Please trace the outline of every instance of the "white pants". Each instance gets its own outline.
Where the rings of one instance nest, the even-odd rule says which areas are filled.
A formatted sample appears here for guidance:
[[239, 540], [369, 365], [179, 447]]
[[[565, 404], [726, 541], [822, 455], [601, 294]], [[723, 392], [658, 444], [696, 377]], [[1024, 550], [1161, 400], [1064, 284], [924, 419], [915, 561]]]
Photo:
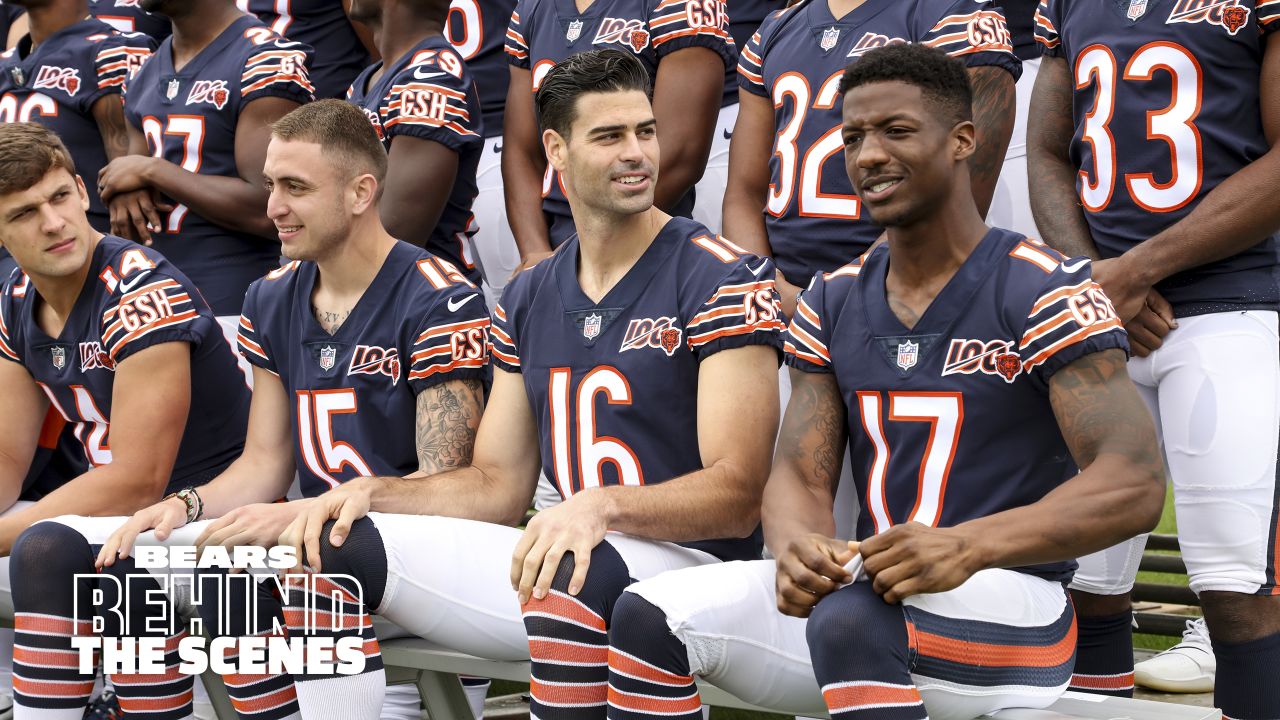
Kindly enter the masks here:
[[472, 204], [472, 212], [478, 225], [478, 231], [472, 238], [475, 256], [484, 277], [483, 288], [488, 306], [491, 310], [496, 304], [506, 283], [519, 264], [519, 253], [507, 219], [501, 172], [501, 157], [502, 136], [486, 139], [477, 171], [477, 181], [478, 194]]
[[[1277, 550], [1276, 466], [1280, 427], [1280, 351], [1276, 312], [1253, 311], [1209, 314], [1178, 319], [1179, 327], [1165, 337], [1163, 346], [1147, 357], [1129, 361], [1129, 373], [1153, 414], [1172, 481], [1181, 550], [1193, 592], [1224, 591], [1251, 594], [1274, 587]], [[1121, 594], [1131, 589], [1144, 542], [1144, 536], [1081, 559], [1073, 588], [1099, 594]]]
[[704, 173], [695, 186], [695, 203], [692, 217], [716, 233], [722, 232], [722, 206], [728, 175], [729, 148], [731, 137], [738, 114], [739, 106], [736, 102], [720, 109], [713, 133], [711, 146]]
[[1027, 124], [1031, 96], [1040, 64], [1040, 58], [1022, 62], [1022, 74], [1016, 85], [1016, 112], [1014, 128], [998, 182], [987, 217], [987, 225], [1009, 229], [1033, 238], [1040, 238], [1032, 213], [1029, 200], [1026, 141]]
[[240, 315], [233, 316], [217, 316], [216, 320], [220, 326], [240, 369], [245, 376], [248, 387], [252, 390], [253, 382], [252, 370], [250, 364], [240, 353], [238, 347], [238, 334]]
[[[626, 592], [635, 593], [666, 613], [668, 629], [687, 647], [690, 672], [745, 701], [789, 714], [816, 715], [827, 711], [814, 676], [806, 636], [806, 620], [783, 615], [776, 609], [774, 561], [724, 563], [667, 573], [631, 586]], [[1068, 600], [1060, 584], [1004, 569], [979, 572], [958, 588], [945, 593], [909, 597], [903, 605], [948, 618], [1028, 628], [1049, 625], [1062, 616]], [[1053, 703], [1067, 686], [1048, 688], [1018, 686], [978, 687], [912, 674], [930, 717], [939, 720], [971, 718], [1007, 707], [1043, 708]]]

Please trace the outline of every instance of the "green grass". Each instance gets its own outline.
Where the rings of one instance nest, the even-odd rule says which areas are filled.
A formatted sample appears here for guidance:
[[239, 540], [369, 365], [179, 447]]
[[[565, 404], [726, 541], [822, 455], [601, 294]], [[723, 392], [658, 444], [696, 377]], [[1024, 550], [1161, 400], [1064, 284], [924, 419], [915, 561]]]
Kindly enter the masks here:
[[[1157, 635], [1135, 634], [1133, 640], [1135, 647], [1156, 650], [1163, 650], [1171, 647], [1178, 642], [1180, 638], [1175, 638]], [[1176, 534], [1177, 528], [1174, 510], [1172, 488], [1166, 494], [1164, 509], [1161, 520], [1154, 532], [1158, 534]], [[1148, 572], [1138, 572], [1138, 581], [1168, 584], [1187, 585], [1188, 579], [1186, 575], [1179, 574]]]

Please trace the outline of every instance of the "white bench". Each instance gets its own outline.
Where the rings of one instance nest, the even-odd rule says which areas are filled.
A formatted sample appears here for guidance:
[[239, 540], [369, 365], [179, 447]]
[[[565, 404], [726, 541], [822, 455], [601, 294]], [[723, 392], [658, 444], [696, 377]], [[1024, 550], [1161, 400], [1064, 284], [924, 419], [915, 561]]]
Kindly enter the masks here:
[[[420, 638], [402, 638], [379, 643], [390, 684], [417, 684], [432, 720], [471, 720], [471, 711], [456, 675], [468, 675], [519, 682], [529, 682], [529, 662], [490, 661], [442, 648]], [[1069, 692], [1047, 710], [1004, 710], [997, 716], [1001, 720], [1068, 720], [1078, 718], [1093, 718], [1107, 720], [1219, 720], [1222, 716], [1219, 710], [1147, 701], [1097, 696]], [[775, 713], [779, 710], [750, 705], [711, 685], [699, 682], [699, 688], [703, 701], [708, 705]]]

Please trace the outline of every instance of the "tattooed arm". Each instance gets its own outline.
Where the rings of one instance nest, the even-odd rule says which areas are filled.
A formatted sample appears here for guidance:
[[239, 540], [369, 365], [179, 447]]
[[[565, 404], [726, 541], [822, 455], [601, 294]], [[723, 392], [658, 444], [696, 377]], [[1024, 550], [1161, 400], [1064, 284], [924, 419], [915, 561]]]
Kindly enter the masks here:
[[1034, 218], [1042, 239], [1052, 247], [1071, 257], [1084, 256], [1096, 259], [1100, 256], [1091, 236], [1076, 189], [1077, 170], [1069, 156], [1070, 145], [1074, 134], [1073, 102], [1074, 85], [1066, 59], [1046, 55], [1042, 60], [1031, 100], [1027, 136], [1027, 154], [1030, 200]]
[[465, 467], [471, 463], [476, 434], [483, 410], [483, 387], [479, 380], [470, 379], [445, 382], [429, 388], [418, 395], [416, 406], [416, 445], [419, 464], [418, 476], [425, 476]]
[[977, 133], [975, 152], [970, 159], [972, 193], [981, 213], [985, 217], [992, 201], [1012, 133], [1016, 111], [1015, 83], [1011, 74], [1005, 69], [993, 66], [981, 66], [968, 70], [973, 90], [973, 119]]
[[1050, 381], [1050, 400], [1061, 431], [1081, 471], [1035, 503], [946, 528], [931, 528], [915, 522], [896, 526], [860, 544], [865, 569], [874, 579], [874, 587], [890, 603], [915, 594], [941, 592], [955, 588], [979, 570], [1061, 561], [1098, 551], [1153, 528], [1159, 520], [1165, 493], [1165, 479], [1151, 416], [1128, 376], [1124, 352], [1113, 349], [1083, 356], [1055, 373]]

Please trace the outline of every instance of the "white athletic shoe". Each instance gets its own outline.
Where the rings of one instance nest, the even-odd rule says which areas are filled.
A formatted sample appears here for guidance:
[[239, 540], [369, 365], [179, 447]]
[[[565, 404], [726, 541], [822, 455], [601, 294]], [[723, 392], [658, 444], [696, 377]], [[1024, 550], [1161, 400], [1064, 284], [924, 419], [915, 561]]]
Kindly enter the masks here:
[[14, 716], [13, 701], [11, 691], [6, 691], [0, 690], [0, 720], [11, 720]]
[[1205, 693], [1213, 691], [1216, 669], [1216, 661], [1205, 622], [1202, 618], [1187, 622], [1182, 642], [1171, 648], [1135, 665], [1135, 684], [1158, 691], [1176, 693]]

